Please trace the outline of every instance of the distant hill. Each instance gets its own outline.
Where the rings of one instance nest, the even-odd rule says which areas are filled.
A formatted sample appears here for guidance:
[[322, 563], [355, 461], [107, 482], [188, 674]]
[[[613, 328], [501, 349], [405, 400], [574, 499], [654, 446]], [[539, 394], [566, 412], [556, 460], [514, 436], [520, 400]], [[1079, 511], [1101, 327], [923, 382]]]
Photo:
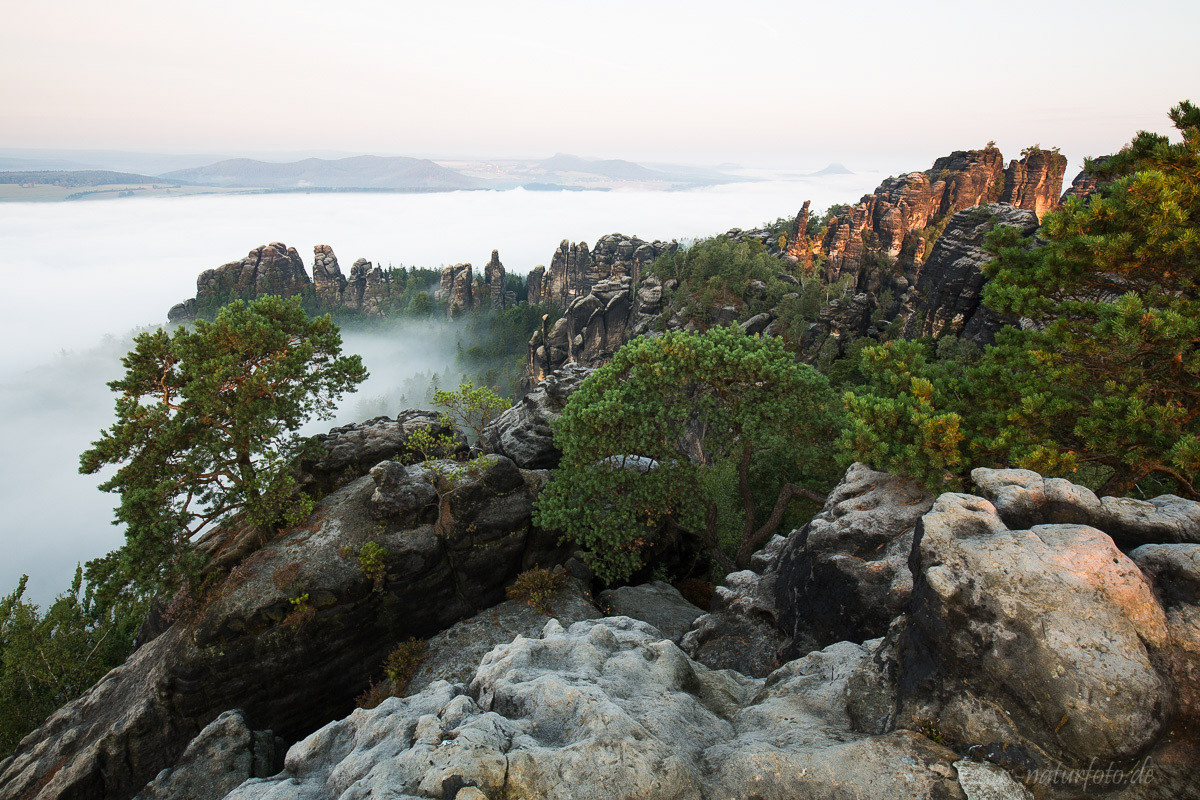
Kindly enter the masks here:
[[42, 170], [38, 171], [20, 171], [0, 172], [0, 184], [39, 185], [51, 185], [70, 188], [109, 185], [138, 185], [171, 183], [180, 184], [182, 180], [128, 173], [100, 170], [77, 170], [73, 171]]
[[228, 187], [296, 188], [391, 189], [460, 189], [481, 187], [484, 182], [437, 164], [430, 160], [405, 157], [385, 157], [368, 155], [334, 159], [311, 158], [287, 163], [276, 163], [244, 158], [227, 160], [201, 167], [166, 173], [161, 177], [211, 186]]
[[615, 180], [644, 180], [651, 181], [668, 179], [668, 174], [632, 162], [618, 159], [600, 160], [589, 159], [560, 153], [537, 162], [540, 167], [550, 172], [565, 173], [582, 173], [599, 176]]
[[818, 171], [808, 174], [808, 177], [820, 177], [834, 175], [850, 175], [854, 173], [843, 165], [835, 162]]

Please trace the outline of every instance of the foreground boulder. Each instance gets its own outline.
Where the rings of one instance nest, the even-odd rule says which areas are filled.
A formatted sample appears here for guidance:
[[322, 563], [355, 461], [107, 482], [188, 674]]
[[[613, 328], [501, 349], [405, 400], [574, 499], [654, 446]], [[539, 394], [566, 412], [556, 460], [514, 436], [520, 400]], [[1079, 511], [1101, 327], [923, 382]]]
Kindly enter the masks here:
[[223, 712], [191, 742], [173, 768], [165, 769], [137, 796], [136, 800], [206, 800], [224, 795], [249, 778], [266, 777], [277, 773], [282, 767], [285, 750], [282, 742], [269, 731], [250, 731], [240, 710]]
[[800, 530], [790, 535], [781, 553], [774, 589], [779, 627], [793, 642], [789, 652], [797, 654], [841, 640], [861, 641], [882, 636], [907, 604], [913, 583], [908, 564], [915, 526], [933, 504], [933, 495], [919, 483], [874, 470], [858, 462], [849, 467], [841, 482], [831, 491], [822, 511]]
[[624, 586], [602, 592], [599, 598], [612, 616], [627, 616], [650, 624], [662, 633], [664, 637], [678, 643], [704, 611], [686, 600], [676, 588], [665, 582], [656, 580], [637, 586]]
[[[84, 695], [61, 709], [27, 737], [0, 773], [0, 798], [128, 798], [177, 759], [191, 739], [224, 710], [242, 708], [247, 725], [292, 740], [346, 714], [390, 649], [402, 638], [429, 636], [503, 599], [504, 588], [520, 570], [558, 558], [553, 539], [531, 526], [532, 500], [544, 476], [521, 471], [505, 457], [493, 456], [458, 474], [446, 468], [431, 476], [432, 467], [402, 483], [382, 480], [402, 464], [388, 461], [376, 477], [361, 477], [327, 496], [307, 522], [280, 535], [235, 567], [204, 601], [139, 650]], [[395, 486], [424, 486], [425, 503], [405, 505], [394, 497]], [[359, 552], [369, 542], [383, 549], [377, 569], [359, 559]]]
[[909, 622], [900, 642], [901, 718], [934, 720], [948, 740], [965, 747], [996, 742], [1019, 746], [1039, 764], [1062, 763], [1072, 766], [1128, 761], [1147, 751], [1165, 731], [1177, 704], [1173, 684], [1161, 670], [1168, 644], [1167, 618], [1146, 576], [1104, 533], [1094, 528], [1070, 524], [1037, 525], [1027, 530], [1009, 530], [989, 501], [968, 495], [944, 494], [922, 520], [913, 551], [914, 588]]
[[250, 780], [228, 795], [229, 800], [258, 800], [266, 798], [453, 797], [464, 787], [473, 787], [485, 797], [583, 799], [756, 797], [771, 800], [800, 797], [917, 797], [966, 798], [957, 780], [955, 753], [909, 731], [868, 738], [851, 732], [846, 711], [846, 679], [869, 652], [847, 642], [791, 663], [764, 681], [712, 670], [696, 663], [646, 624], [619, 617], [563, 627], [552, 620], [540, 638], [520, 638], [487, 654], [468, 685], [437, 682], [413, 697], [387, 700], [375, 710], [360, 711], [313, 734], [289, 750], [284, 773], [269, 779]]

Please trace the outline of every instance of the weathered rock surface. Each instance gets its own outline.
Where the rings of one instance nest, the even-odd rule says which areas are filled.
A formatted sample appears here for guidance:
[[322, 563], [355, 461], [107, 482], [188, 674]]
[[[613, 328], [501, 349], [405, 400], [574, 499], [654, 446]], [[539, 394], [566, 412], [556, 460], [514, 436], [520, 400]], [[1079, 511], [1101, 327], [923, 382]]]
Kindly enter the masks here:
[[595, 368], [606, 363], [621, 346], [632, 338], [648, 334], [663, 309], [663, 287], [657, 278], [648, 277], [635, 288], [630, 277], [621, 276], [596, 282], [589, 293], [572, 301], [562, 317], [555, 321], [544, 337], [542, 331], [535, 332], [529, 343], [527, 382], [535, 384], [551, 372], [570, 362]]
[[255, 248], [244, 258], [201, 273], [198, 278], [196, 297], [172, 307], [167, 315], [171, 322], [187, 320], [201, 313], [209, 312], [235, 299], [249, 300], [268, 293], [288, 297], [308, 294], [313, 288], [297, 250], [277, 242]]
[[781, 652], [790, 640], [781, 630], [775, 596], [780, 559], [786, 540], [780, 536], [774, 536], [765, 547], [751, 558], [751, 568], [728, 574], [714, 592], [710, 612], [696, 620], [692, 629], [681, 639], [681, 648], [693, 658], [713, 669], [733, 669], [750, 676], [765, 677], [782, 663]]
[[1033, 471], [1016, 469], [999, 470], [980, 468], [972, 471], [971, 476], [981, 495], [991, 501], [1000, 517], [1011, 528], [1025, 528], [1048, 523], [1066, 523], [1086, 525], [1102, 530], [1124, 548], [1129, 549], [1148, 543], [1200, 543], [1200, 504], [1172, 495], [1164, 495], [1145, 501], [1129, 498], [1107, 497], [1099, 498], [1090, 490], [1063, 479], [1045, 478]]
[[284, 773], [271, 779], [246, 781], [228, 800], [268, 798], [440, 797], [444, 786], [473, 786], [486, 797], [605, 798], [703, 798], [756, 797], [771, 800], [800, 797], [965, 797], [956, 779], [955, 753], [908, 731], [867, 738], [851, 732], [845, 710], [846, 679], [868, 654], [864, 648], [846, 642], [787, 665], [763, 681], [703, 668], [645, 624], [621, 617], [563, 627], [550, 621], [541, 638], [520, 638], [487, 654], [469, 686], [437, 682], [416, 696], [392, 700], [327, 726], [289, 750]]
[[320, 310], [351, 309], [374, 317], [388, 313], [393, 292], [390, 273], [361, 258], [353, 264], [348, 279], [342, 272], [335, 254], [328, 245], [316, 245], [314, 249], [313, 278], [309, 279], [302, 260], [295, 249], [280, 243], [273, 243], [255, 249], [245, 258], [202, 273], [197, 279], [197, 296], [175, 306], [167, 313], [170, 321], [183, 321], [212, 313], [221, 306], [235, 299], [250, 300], [263, 295], [278, 295], [288, 298], [299, 295], [310, 301]]
[[490, 308], [504, 308], [509, 304], [505, 289], [505, 280], [506, 272], [499, 258], [498, 251], [493, 249], [489, 262], [483, 268], [484, 290], [485, 295], [483, 299]]
[[566, 626], [582, 621], [600, 618], [603, 614], [577, 581], [571, 579], [548, 603], [547, 613], [543, 613], [523, 601], [508, 600], [457, 623], [427, 640], [426, 656], [405, 690], [406, 695], [416, 694], [437, 681], [446, 681], [452, 684], [469, 684], [485, 655], [498, 646], [505, 645], [520, 637], [537, 638], [551, 618]]
[[1034, 212], [1003, 204], [990, 204], [956, 213], [920, 269], [914, 286], [903, 299], [900, 315], [903, 319], [903, 331], [906, 338], [957, 336], [983, 345], [992, 343], [999, 328], [1012, 321], [995, 313], [982, 304], [982, 293], [986, 280], [981, 268], [994, 257], [983, 248], [985, 237], [998, 225], [1012, 226], [1027, 237], [1037, 229], [1038, 219]]
[[705, 612], [683, 598], [677, 589], [664, 581], [652, 581], [638, 586], [624, 586], [602, 592], [599, 598], [610, 616], [625, 616], [648, 623], [662, 633], [664, 637], [678, 643], [691, 628], [696, 619], [702, 616]]
[[467, 452], [466, 440], [462, 435], [443, 425], [439, 413], [409, 409], [400, 413], [396, 418], [378, 417], [366, 421], [333, 428], [327, 433], [314, 436], [314, 440], [325, 453], [317, 459], [303, 461], [300, 466], [302, 484], [323, 493], [334, 490], [367, 473], [371, 467], [382, 461], [399, 457], [410, 462], [420, 457], [408, 451], [409, 438], [415, 433], [426, 430], [434, 437], [455, 435], [459, 443], [457, 450], [440, 454], [446, 457]]
[[1046, 212], [1057, 208], [1067, 163], [1066, 156], [1054, 150], [1049, 151], [1034, 147], [1025, 152], [1020, 160], [1012, 160], [1004, 174], [1004, 187], [999, 200], [1019, 208], [1033, 211], [1039, 221]]
[[266, 778], [282, 770], [285, 751], [283, 743], [269, 731], [250, 731], [242, 712], [235, 710], [222, 713], [193, 739], [174, 766], [164, 770], [138, 794], [136, 800], [206, 800], [222, 797], [250, 778]]
[[914, 586], [908, 625], [899, 643], [900, 720], [935, 719], [949, 742], [961, 747], [996, 741], [1020, 746], [1039, 764], [1062, 763], [1075, 766], [1135, 759], [1155, 743], [1169, 724], [1176, 701], [1170, 680], [1158, 670], [1169, 644], [1167, 618], [1143, 572], [1101, 530], [1077, 524], [1043, 524], [1027, 530], [1010, 530], [989, 501], [969, 495], [943, 494], [920, 522], [912, 552]]
[[[82, 697], [66, 705], [28, 736], [0, 775], [0, 797], [127, 799], [174, 761], [198, 732], [226, 709], [243, 708], [247, 725], [293, 739], [345, 714], [394, 643], [410, 636], [425, 638], [503, 599], [504, 586], [522, 569], [561, 557], [553, 538], [531, 525], [532, 499], [546, 476], [518, 470], [509, 459], [494, 455], [472, 473], [451, 476], [445, 468], [437, 490], [428, 470], [403, 485], [425, 483], [427, 501], [396, 514], [395, 484], [365, 476], [326, 496], [308, 522], [273, 539], [231, 571], [199, 609], [144, 645]], [[364, 574], [357, 561], [358, 549], [369, 540], [386, 548], [385, 572], [376, 582]], [[383, 474], [404, 465], [387, 460]], [[298, 608], [291, 600], [307, 595]]]
[[787, 652], [793, 656], [841, 640], [860, 641], [883, 636], [891, 623], [906, 607], [913, 586], [908, 564], [915, 526], [933, 504], [934, 496], [921, 485], [857, 463], [849, 467], [841, 482], [830, 492], [823, 510], [801, 529], [792, 533], [781, 549], [774, 586], [778, 628], [793, 641]]
[[648, 243], [638, 238], [615, 233], [602, 236], [591, 251], [586, 242], [574, 243], [564, 239], [552, 257], [550, 267], [530, 280], [528, 297], [531, 304], [540, 304], [566, 308], [573, 300], [587, 295], [597, 282], [627, 276], [634, 285], [639, 283], [643, 269], [659, 256], [675, 248], [677, 244], [658, 241]]
[[447, 314], [453, 315], [461, 311], [475, 308], [473, 265], [466, 263], [448, 266], [443, 268], [440, 277], [440, 284], [436, 294], [438, 300], [445, 303], [447, 307]]
[[1180, 714], [1192, 726], [1200, 725], [1200, 544], [1148, 544], [1135, 549], [1130, 555], [1139, 568], [1151, 579], [1155, 593], [1166, 612], [1169, 641], [1169, 667], [1178, 694]]
[[593, 371], [590, 367], [569, 364], [553, 372], [509, 409], [503, 412], [484, 429], [481, 439], [487, 452], [502, 454], [513, 460], [519, 467], [529, 469], [550, 469], [557, 466], [561, 453], [554, 445], [551, 423], [561, 415], [569, 398]]

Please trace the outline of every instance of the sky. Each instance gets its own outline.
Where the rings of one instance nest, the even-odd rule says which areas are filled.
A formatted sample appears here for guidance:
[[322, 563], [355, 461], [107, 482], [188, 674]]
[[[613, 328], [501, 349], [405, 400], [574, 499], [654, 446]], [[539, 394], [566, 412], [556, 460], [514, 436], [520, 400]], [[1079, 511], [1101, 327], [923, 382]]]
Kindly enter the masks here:
[[839, 160], [854, 168], [904, 162], [920, 169], [935, 156], [995, 140], [1008, 156], [1030, 143], [1060, 147], [1072, 160], [1113, 151], [1141, 128], [1167, 131], [1166, 110], [1200, 86], [1200, 4], [1190, 0], [972, 3], [914, 2], [708, 2], [704, 0], [449, 2], [254, 0], [166, 3], [156, 0], [57, 0], [52, 3], [4, 0], [0, 45], [0, 147], [103, 148], [183, 152], [327, 150], [444, 157], [544, 157], [556, 152], [643, 160], [781, 166]]

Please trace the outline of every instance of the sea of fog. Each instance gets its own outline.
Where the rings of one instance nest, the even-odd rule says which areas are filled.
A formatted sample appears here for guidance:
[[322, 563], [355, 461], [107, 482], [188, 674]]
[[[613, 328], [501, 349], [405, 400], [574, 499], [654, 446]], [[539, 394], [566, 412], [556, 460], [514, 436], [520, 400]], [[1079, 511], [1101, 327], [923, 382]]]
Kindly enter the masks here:
[[[815, 210], [856, 199], [877, 185], [880, 175], [872, 173], [799, 180], [766, 180], [684, 191], [541, 192], [520, 190], [411, 194], [292, 194], [120, 199], [61, 203], [0, 203], [0, 274], [5, 288], [0, 333], [6, 346], [0, 349], [0, 596], [12, 590], [23, 572], [30, 575], [29, 596], [43, 604], [68, 585], [75, 565], [120, 545], [121, 531], [110, 524], [115, 497], [96, 490], [100, 477], [77, 474], [78, 456], [112, 419], [112, 396], [104, 383], [118, 376], [133, 331], [163, 323], [169, 306], [194, 294], [198, 272], [239, 258], [259, 244], [280, 241], [297, 248], [310, 268], [314, 244], [331, 244], [345, 270], [360, 256], [384, 265], [437, 266], [461, 262], [484, 263], [496, 248], [509, 271], [521, 273], [548, 261], [562, 238], [593, 243], [602, 234], [620, 232], [648, 239], [690, 239], [793, 215], [807, 198]], [[456, 331], [440, 322], [401, 324], [371, 333], [346, 332], [346, 349], [361, 354], [373, 377], [342, 404], [334, 421], [315, 424], [312, 430], [398, 411], [421, 402], [419, 387], [430, 372], [446, 373], [455, 355]]]

